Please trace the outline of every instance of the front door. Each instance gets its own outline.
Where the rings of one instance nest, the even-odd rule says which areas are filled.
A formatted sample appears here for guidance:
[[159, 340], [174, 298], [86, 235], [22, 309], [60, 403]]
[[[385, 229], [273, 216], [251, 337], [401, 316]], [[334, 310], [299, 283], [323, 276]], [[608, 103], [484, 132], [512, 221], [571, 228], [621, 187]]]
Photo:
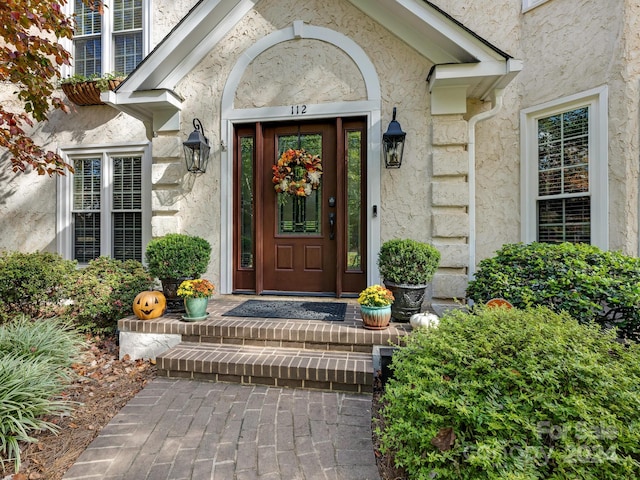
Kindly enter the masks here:
[[[357, 292], [365, 286], [365, 221], [363, 208], [366, 177], [364, 170], [365, 124], [363, 120], [330, 119], [321, 121], [254, 125], [237, 128], [235, 145], [237, 193], [235, 215], [234, 292], [250, 291], [263, 294], [295, 294], [339, 296]], [[296, 162], [292, 156], [296, 159], [303, 155], [304, 161]]]

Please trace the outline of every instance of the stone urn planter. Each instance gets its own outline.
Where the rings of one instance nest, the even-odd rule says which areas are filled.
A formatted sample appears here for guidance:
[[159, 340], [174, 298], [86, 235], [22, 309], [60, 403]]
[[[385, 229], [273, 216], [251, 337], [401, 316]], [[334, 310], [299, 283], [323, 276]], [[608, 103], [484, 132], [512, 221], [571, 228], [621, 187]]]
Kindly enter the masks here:
[[383, 278], [385, 287], [393, 293], [394, 300], [391, 311], [393, 320], [400, 322], [409, 322], [411, 316], [421, 311], [427, 286], [433, 277], [440, 263], [440, 253], [433, 245], [409, 239], [393, 239], [382, 244], [378, 257], [378, 264], [380, 273]]
[[184, 280], [197, 278], [206, 271], [210, 260], [211, 247], [208, 241], [200, 237], [174, 233], [151, 240], [147, 245], [145, 256], [149, 272], [161, 281], [164, 294], [167, 300], [167, 313], [181, 313], [185, 311], [183, 299], [178, 295], [178, 288]]

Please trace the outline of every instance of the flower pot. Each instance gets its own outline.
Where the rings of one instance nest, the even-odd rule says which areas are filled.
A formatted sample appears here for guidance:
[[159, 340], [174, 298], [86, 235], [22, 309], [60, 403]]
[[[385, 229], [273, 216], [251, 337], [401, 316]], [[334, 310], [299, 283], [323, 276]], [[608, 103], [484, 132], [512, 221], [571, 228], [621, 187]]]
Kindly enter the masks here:
[[162, 278], [161, 281], [164, 295], [166, 299], [167, 307], [167, 313], [181, 313], [185, 312], [184, 301], [177, 294], [177, 290], [182, 281], [188, 279], [183, 277], [181, 278]]
[[[65, 83], [61, 85], [63, 91], [70, 101], [79, 106], [104, 105], [100, 98], [101, 91], [98, 87], [96, 81], [84, 81], [86, 82], [70, 83]], [[112, 80], [108, 80], [108, 90], [114, 90], [121, 82], [121, 80], [114, 79]]]
[[391, 305], [380, 307], [369, 307], [361, 304], [360, 308], [361, 316], [365, 329], [376, 330], [382, 330], [388, 328], [391, 317]]
[[197, 297], [195, 298], [184, 298], [184, 305], [186, 313], [182, 318], [189, 321], [196, 321], [205, 319], [209, 315], [206, 311], [208, 303], [209, 297]]
[[385, 281], [385, 287], [391, 291], [395, 299], [391, 309], [391, 315], [395, 321], [406, 323], [410, 321], [411, 316], [421, 311], [426, 289], [428, 285], [420, 285], [398, 284]]

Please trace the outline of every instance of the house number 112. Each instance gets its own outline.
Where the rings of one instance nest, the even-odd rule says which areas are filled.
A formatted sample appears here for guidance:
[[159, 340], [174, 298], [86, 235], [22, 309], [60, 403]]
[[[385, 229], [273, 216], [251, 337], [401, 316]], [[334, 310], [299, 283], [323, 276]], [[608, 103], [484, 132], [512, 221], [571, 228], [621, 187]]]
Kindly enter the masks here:
[[291, 115], [297, 115], [306, 114], [307, 106], [305, 105], [292, 105], [291, 108]]

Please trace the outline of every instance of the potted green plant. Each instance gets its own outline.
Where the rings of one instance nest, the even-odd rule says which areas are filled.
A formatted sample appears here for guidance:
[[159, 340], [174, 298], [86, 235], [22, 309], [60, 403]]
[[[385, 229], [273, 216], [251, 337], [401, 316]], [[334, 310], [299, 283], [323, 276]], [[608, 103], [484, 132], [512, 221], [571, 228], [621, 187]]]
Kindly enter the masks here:
[[210, 243], [201, 237], [182, 234], [169, 234], [150, 241], [147, 246], [145, 256], [149, 272], [162, 282], [163, 292], [167, 300], [167, 311], [172, 312], [179, 312], [184, 311], [184, 306], [177, 294], [178, 287], [183, 280], [197, 278], [206, 271], [210, 260], [211, 248]]
[[115, 90], [124, 79], [126, 75], [118, 73], [107, 73], [103, 75], [96, 74], [87, 76], [76, 74], [61, 80], [60, 85], [64, 93], [70, 101], [79, 106], [100, 105], [104, 104], [100, 98], [101, 92], [109, 90]]
[[208, 315], [206, 311], [209, 298], [213, 295], [215, 288], [211, 282], [205, 279], [199, 278], [197, 279], [184, 280], [177, 289], [177, 295], [183, 298], [186, 314], [182, 318], [187, 321], [197, 321], [205, 319]]
[[379, 285], [372, 285], [361, 291], [357, 300], [360, 306], [361, 316], [363, 322], [364, 328], [374, 330], [382, 330], [388, 327], [391, 317], [391, 306], [394, 301], [394, 297], [391, 291], [383, 286]]
[[378, 256], [378, 266], [385, 285], [393, 294], [395, 299], [391, 309], [392, 317], [396, 320], [402, 322], [408, 322], [412, 315], [420, 311], [428, 284], [432, 279], [440, 263], [440, 252], [432, 245], [410, 239], [394, 239], [383, 243]]

